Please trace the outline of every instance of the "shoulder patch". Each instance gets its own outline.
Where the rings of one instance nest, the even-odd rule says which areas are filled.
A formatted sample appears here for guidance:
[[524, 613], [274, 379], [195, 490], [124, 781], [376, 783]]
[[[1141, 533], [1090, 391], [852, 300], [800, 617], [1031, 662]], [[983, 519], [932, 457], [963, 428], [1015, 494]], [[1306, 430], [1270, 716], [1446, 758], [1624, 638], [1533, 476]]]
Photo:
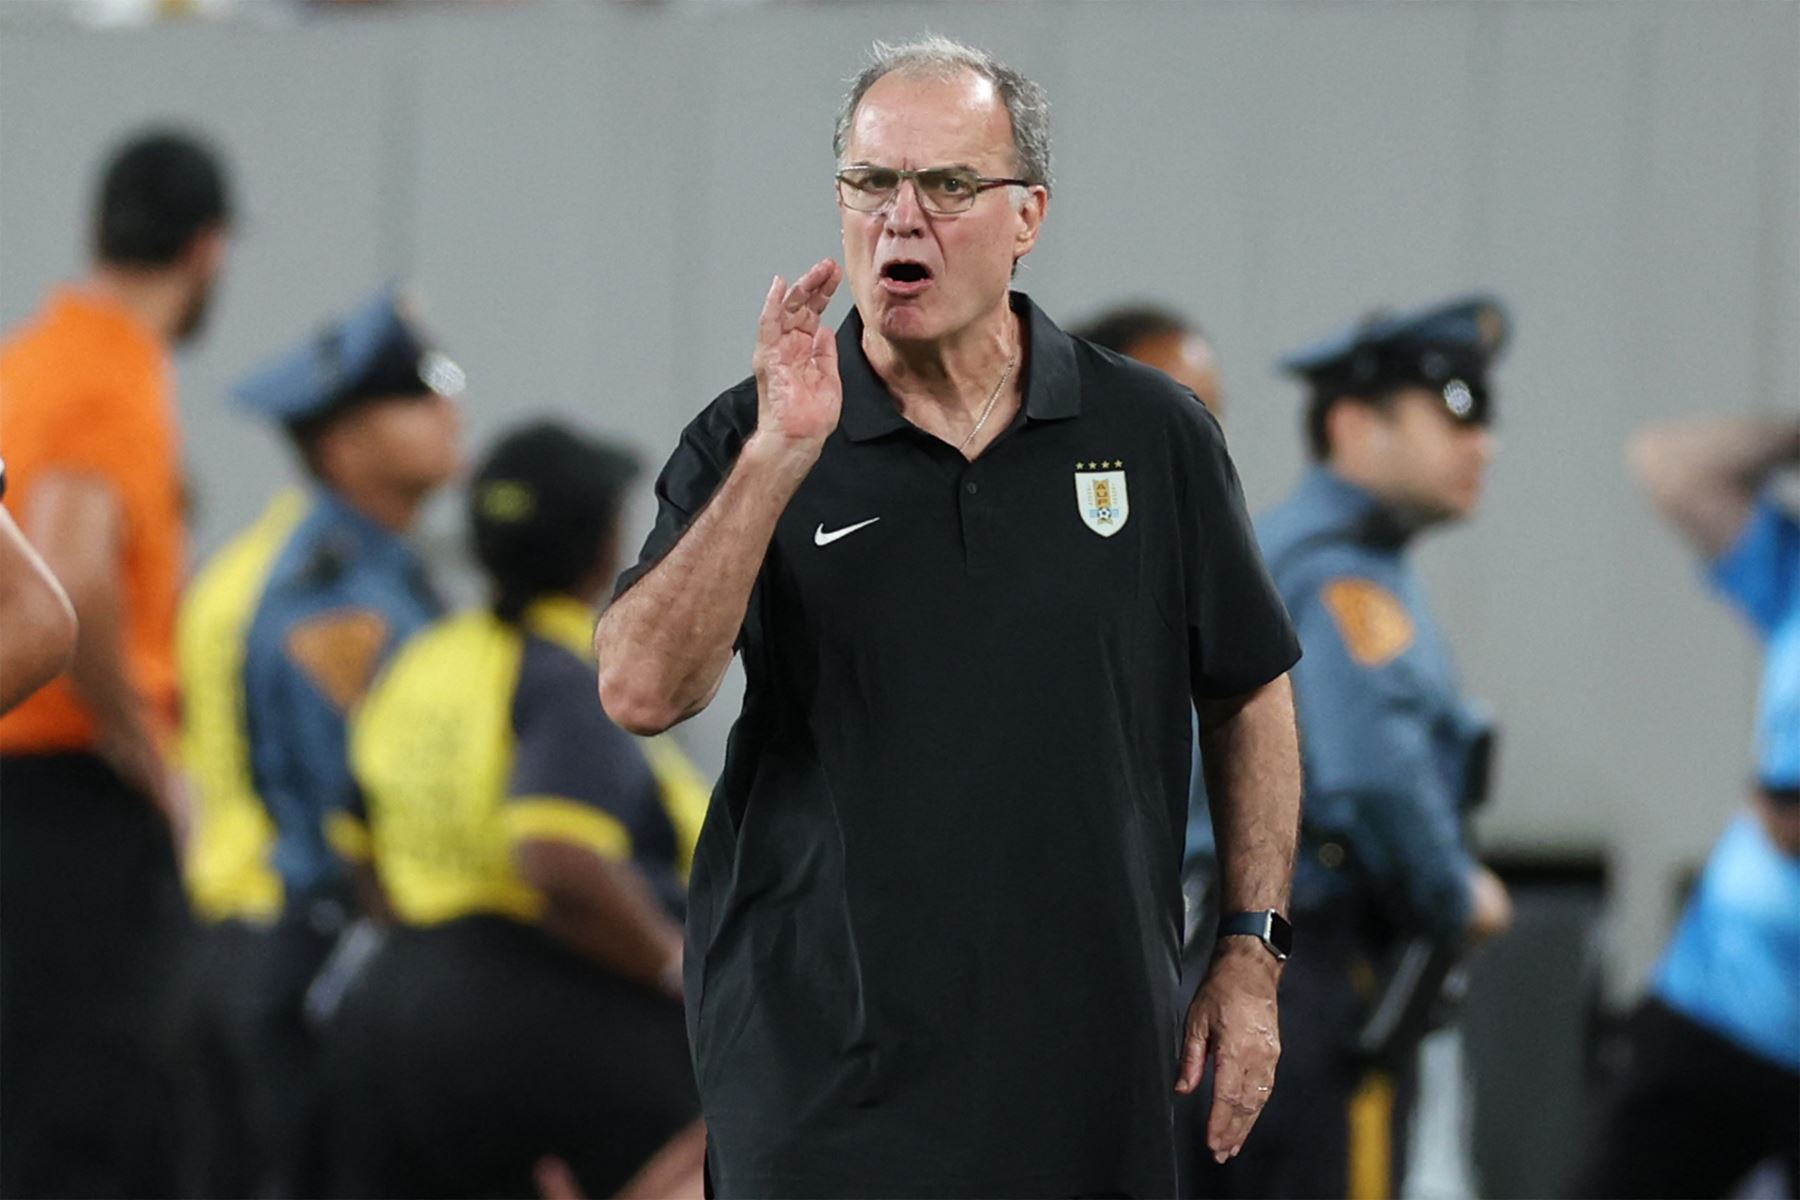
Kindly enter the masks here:
[[371, 680], [388, 633], [388, 624], [378, 612], [364, 608], [345, 608], [330, 611], [292, 625], [285, 639], [286, 655], [339, 711], [347, 711], [362, 697]]
[[1379, 667], [1393, 660], [1411, 646], [1415, 637], [1415, 625], [1404, 605], [1392, 592], [1366, 579], [1340, 576], [1326, 583], [1320, 595], [1353, 659], [1363, 667]]

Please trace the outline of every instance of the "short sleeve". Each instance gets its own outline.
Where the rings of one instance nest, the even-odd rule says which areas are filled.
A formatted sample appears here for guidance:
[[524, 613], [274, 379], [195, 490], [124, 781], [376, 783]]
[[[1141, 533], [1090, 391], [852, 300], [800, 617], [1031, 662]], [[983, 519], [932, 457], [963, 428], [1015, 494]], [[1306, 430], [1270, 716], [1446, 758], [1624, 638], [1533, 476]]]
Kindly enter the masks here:
[[657, 478], [655, 490], [658, 506], [655, 522], [642, 547], [637, 562], [621, 573], [612, 595], [617, 599], [668, 555], [729, 473], [745, 441], [755, 429], [756, 399], [754, 380], [748, 380], [721, 395], [686, 427], [677, 446]]
[[1197, 400], [1190, 402], [1195, 424], [1178, 468], [1183, 482], [1180, 519], [1183, 534], [1186, 614], [1191, 689], [1196, 699], [1218, 699], [1252, 692], [1287, 671], [1299, 660], [1301, 651], [1287, 613], [1263, 561], [1244, 502], [1241, 486], [1217, 422]]
[[1766, 639], [1795, 606], [1800, 583], [1800, 521], [1766, 497], [1760, 501], [1734, 543], [1708, 567], [1712, 585], [1745, 613]]
[[634, 854], [633, 835], [657, 809], [657, 784], [638, 742], [607, 719], [597, 699], [588, 667], [563, 649], [536, 639], [527, 639], [514, 706], [515, 753], [508, 785], [505, 825], [510, 839], [544, 838], [573, 842], [613, 860], [628, 861]]
[[168, 404], [163, 382], [153, 369], [121, 371], [117, 380], [102, 386], [99, 381], [74, 397], [47, 429], [36, 470], [61, 469], [99, 475], [120, 484], [143, 476], [147, 470], [164, 470], [162, 459], [169, 445], [164, 415]]
[[1380, 890], [1407, 913], [1411, 922], [1449, 938], [1462, 932], [1471, 906], [1468, 881], [1473, 865], [1460, 837], [1457, 798], [1448, 794], [1434, 759], [1428, 722], [1428, 696], [1405, 660], [1400, 632], [1382, 622], [1366, 600], [1353, 610], [1355, 590], [1332, 595], [1332, 589], [1360, 589], [1365, 596], [1388, 595], [1376, 580], [1336, 578], [1316, 586], [1298, 601], [1294, 616], [1308, 653], [1293, 674], [1304, 747], [1306, 822], [1322, 835], [1342, 838], [1356, 848], [1360, 868], [1376, 880]]

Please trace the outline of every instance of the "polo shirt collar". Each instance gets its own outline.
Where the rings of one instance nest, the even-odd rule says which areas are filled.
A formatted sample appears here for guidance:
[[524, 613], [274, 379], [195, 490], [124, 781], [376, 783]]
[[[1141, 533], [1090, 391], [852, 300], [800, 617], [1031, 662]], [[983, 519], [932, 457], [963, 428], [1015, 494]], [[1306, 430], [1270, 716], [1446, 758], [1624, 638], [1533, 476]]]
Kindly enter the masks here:
[[[1073, 339], [1053, 322], [1024, 292], [1010, 292], [1011, 310], [1025, 318], [1029, 332], [1029, 351], [1026, 364], [1025, 413], [1032, 420], [1053, 420], [1074, 417], [1080, 412], [1079, 374]], [[859, 311], [853, 307], [839, 328], [837, 338], [840, 377], [845, 392], [840, 427], [852, 442], [871, 440], [911, 426], [862, 352], [863, 322]]]

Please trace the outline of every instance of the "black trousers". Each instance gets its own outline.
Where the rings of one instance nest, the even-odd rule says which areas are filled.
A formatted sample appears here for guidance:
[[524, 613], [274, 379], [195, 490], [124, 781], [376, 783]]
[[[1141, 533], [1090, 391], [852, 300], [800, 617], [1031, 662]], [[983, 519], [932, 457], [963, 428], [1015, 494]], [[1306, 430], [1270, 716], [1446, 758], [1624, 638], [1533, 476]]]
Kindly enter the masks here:
[[184, 914], [172, 841], [154, 806], [91, 754], [0, 757], [0, 1194], [9, 1197], [133, 1197], [175, 1195], [175, 1133], [170, 1036]]
[[1574, 1195], [1592, 1200], [1650, 1197], [1706, 1198], [1727, 1196], [1755, 1166], [1776, 1158], [1786, 1167], [1788, 1195], [1800, 1195], [1800, 1075], [1747, 1051], [1653, 998], [1634, 1014], [1628, 1035], [1628, 1060], [1608, 1101], [1600, 1128], [1574, 1187]]
[[181, 1011], [181, 1054], [184, 1067], [179, 1080], [181, 1127], [181, 1192], [198, 1200], [228, 1200], [254, 1195], [268, 1167], [250, 1114], [256, 1076], [254, 1047], [256, 991], [252, 970], [264, 931], [236, 920], [195, 925], [188, 939]]
[[272, 928], [247, 943], [245, 956], [246, 1112], [261, 1170], [255, 1194], [263, 1200], [285, 1200], [322, 1195], [327, 1185], [328, 1115], [326, 1054], [322, 1035], [305, 1014], [305, 997], [335, 945], [349, 915], [348, 903], [337, 891], [328, 888], [318, 895], [290, 897], [282, 916]]
[[1298, 919], [1297, 951], [1285, 967], [1279, 993], [1282, 1052], [1272, 1095], [1237, 1159], [1215, 1164], [1203, 1144], [1212, 1079], [1204, 1078], [1193, 1105], [1181, 1112], [1177, 1125], [1179, 1185], [1182, 1196], [1239, 1200], [1314, 1200], [1375, 1192], [1397, 1197], [1401, 1187], [1416, 1066], [1385, 1072], [1372, 1071], [1353, 1054], [1354, 1039], [1365, 1014], [1365, 1003], [1353, 981], [1364, 956], [1359, 939], [1322, 913]]
[[611, 975], [528, 926], [498, 917], [479, 916], [393, 933], [345, 1001], [331, 1034], [334, 1121], [342, 1171], [332, 1190], [347, 1196], [444, 1197], [535, 1194], [531, 1166], [547, 1154], [566, 1160], [588, 1196], [611, 1195], [700, 1111], [680, 1005]]

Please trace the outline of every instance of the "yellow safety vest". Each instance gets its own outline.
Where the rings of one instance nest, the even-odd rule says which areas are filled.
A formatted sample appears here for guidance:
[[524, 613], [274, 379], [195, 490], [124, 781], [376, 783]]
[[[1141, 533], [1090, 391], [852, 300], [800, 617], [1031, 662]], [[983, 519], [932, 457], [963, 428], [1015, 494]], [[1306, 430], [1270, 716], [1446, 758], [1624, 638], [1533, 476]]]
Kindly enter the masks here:
[[[514, 756], [512, 710], [525, 643], [521, 629], [483, 610], [448, 617], [418, 634], [396, 655], [351, 720], [349, 758], [367, 810], [366, 830], [345, 813], [328, 820], [328, 833], [341, 854], [371, 856], [396, 917], [409, 924], [432, 925], [474, 913], [492, 913], [532, 922], [542, 910], [542, 896], [519, 876], [510, 854], [516, 841], [543, 836], [582, 845], [611, 860], [630, 860], [632, 835], [616, 817], [588, 805], [560, 797], [510, 797], [507, 792]], [[676, 836], [679, 869], [686, 874], [708, 800], [708, 788], [699, 773], [669, 738], [642, 743]], [[570, 597], [540, 600], [523, 616], [525, 630], [589, 659], [592, 612]]]
[[232, 918], [266, 924], [281, 911], [283, 884], [268, 860], [275, 838], [274, 824], [254, 786], [244, 711], [243, 672], [247, 634], [275, 561], [310, 506], [303, 492], [293, 488], [276, 495], [256, 522], [215, 554], [190, 585], [178, 617], [177, 644], [183, 703], [179, 754], [193, 805], [193, 825], [183, 861], [183, 873], [192, 908], [199, 918], [210, 923]]

